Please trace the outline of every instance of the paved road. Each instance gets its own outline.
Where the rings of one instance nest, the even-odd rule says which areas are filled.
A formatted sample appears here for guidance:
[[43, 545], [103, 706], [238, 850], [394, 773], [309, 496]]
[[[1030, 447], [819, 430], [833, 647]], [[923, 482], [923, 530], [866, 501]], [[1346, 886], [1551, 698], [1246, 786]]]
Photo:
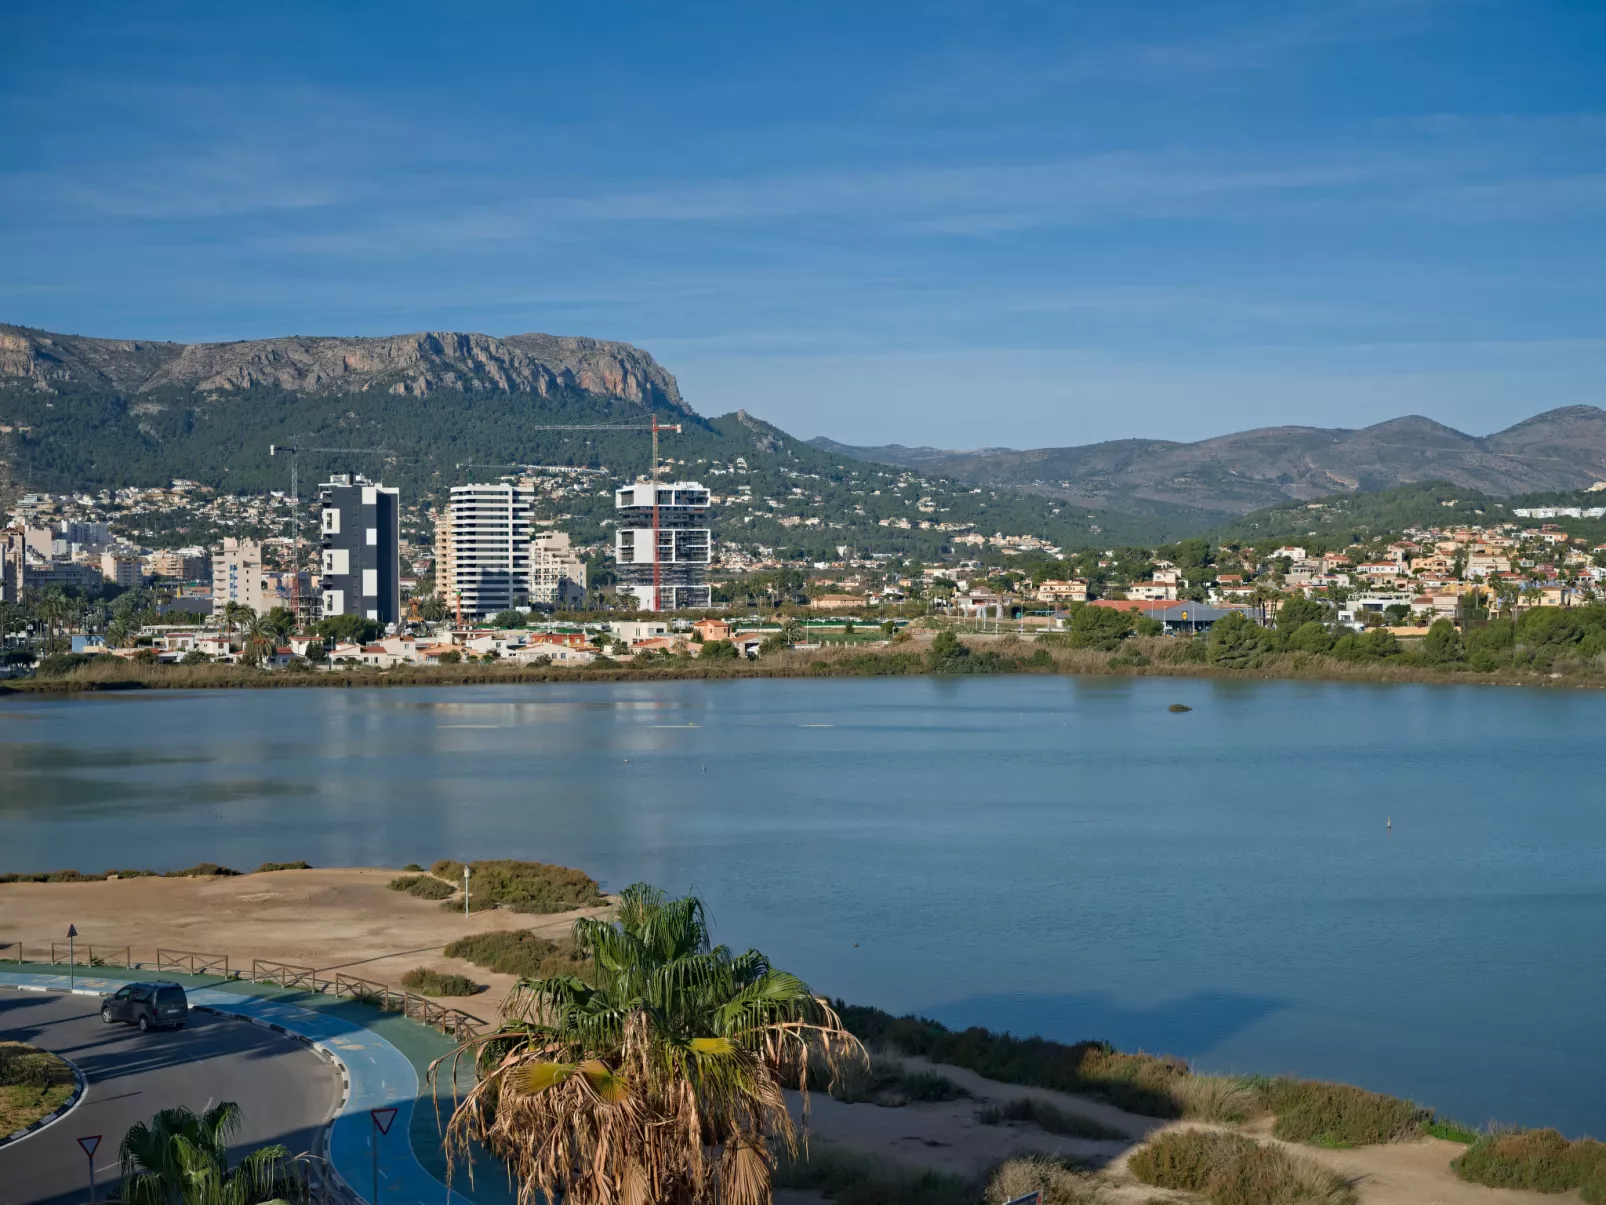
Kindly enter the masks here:
[[117, 1173], [117, 1145], [129, 1126], [165, 1107], [184, 1105], [199, 1111], [222, 1100], [236, 1100], [246, 1113], [238, 1141], [242, 1149], [280, 1141], [294, 1153], [312, 1149], [318, 1131], [327, 1121], [338, 1102], [340, 1085], [336, 1070], [301, 1043], [258, 1026], [237, 1023], [193, 1010], [185, 1030], [142, 1034], [132, 1026], [103, 1024], [96, 997], [0, 991], [0, 1037], [30, 1042], [63, 1055], [83, 1071], [90, 1087], [76, 1108], [53, 1125], [0, 1149], [0, 1205], [76, 1205], [87, 1200], [87, 1163], [75, 1140], [78, 1135], [104, 1134], [95, 1162], [102, 1199]]

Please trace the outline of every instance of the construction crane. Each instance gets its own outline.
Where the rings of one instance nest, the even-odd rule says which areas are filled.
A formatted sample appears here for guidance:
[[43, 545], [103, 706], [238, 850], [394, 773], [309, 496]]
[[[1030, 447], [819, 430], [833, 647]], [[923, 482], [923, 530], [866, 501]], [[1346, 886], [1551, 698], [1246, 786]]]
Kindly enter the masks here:
[[290, 457], [291, 469], [291, 484], [290, 497], [293, 524], [292, 607], [298, 623], [300, 621], [299, 596], [299, 585], [301, 566], [299, 487], [299, 454], [305, 453], [397, 455], [392, 450], [380, 448], [335, 448], [317, 447], [296, 443], [270, 445], [270, 458], [284, 453]]
[[[653, 527], [653, 613], [660, 611], [660, 591], [661, 573], [659, 553], [660, 514], [657, 485], [659, 478], [659, 436], [661, 432], [682, 433], [682, 424], [660, 424], [655, 414], [649, 424], [603, 425], [544, 425], [522, 428], [527, 431], [611, 431], [615, 432], [650, 431], [652, 439]], [[460, 463], [455, 466], [460, 469], [473, 467], [511, 469], [528, 467], [520, 464], [482, 464]], [[459, 616], [462, 607], [459, 597]]]

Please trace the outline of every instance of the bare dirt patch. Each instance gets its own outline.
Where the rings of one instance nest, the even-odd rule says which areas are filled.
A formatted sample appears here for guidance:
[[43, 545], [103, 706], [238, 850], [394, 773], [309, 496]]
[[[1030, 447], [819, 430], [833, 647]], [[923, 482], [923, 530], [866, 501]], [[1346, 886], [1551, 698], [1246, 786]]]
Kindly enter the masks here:
[[[387, 887], [402, 872], [381, 867], [275, 871], [228, 877], [179, 879], [143, 878], [82, 883], [16, 883], [0, 885], [0, 941], [22, 942], [28, 957], [47, 957], [51, 941], [62, 943], [69, 924], [77, 926], [79, 947], [133, 948], [133, 959], [154, 970], [157, 948], [229, 955], [230, 967], [249, 970], [254, 958], [314, 968], [332, 977], [336, 971], [399, 987], [402, 974], [417, 967], [468, 975], [489, 988], [469, 1001], [447, 1001], [490, 1021], [496, 1014], [515, 977], [495, 974], [441, 954], [446, 945], [469, 934], [524, 929], [550, 939], [566, 938], [577, 916], [606, 914], [607, 906], [543, 916], [497, 909], [463, 915]], [[14, 945], [3, 953], [15, 958]]]

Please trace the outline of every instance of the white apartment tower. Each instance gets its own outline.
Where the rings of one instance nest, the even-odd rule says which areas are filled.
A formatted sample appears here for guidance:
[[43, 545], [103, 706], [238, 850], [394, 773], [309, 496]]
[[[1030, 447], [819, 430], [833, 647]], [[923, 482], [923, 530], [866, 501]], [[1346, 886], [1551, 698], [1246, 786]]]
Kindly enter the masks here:
[[636, 482], [616, 490], [615, 556], [621, 589], [635, 595], [639, 609], [656, 612], [688, 608], [707, 608], [710, 604], [710, 587], [704, 582], [711, 559], [712, 539], [707, 523], [709, 492], [699, 482]]
[[221, 552], [213, 554], [212, 562], [213, 594], [213, 615], [221, 618], [228, 603], [235, 602], [250, 607], [256, 614], [265, 614], [270, 607], [263, 569], [261, 545], [255, 541], [225, 537]]
[[529, 600], [532, 604], [559, 607], [583, 606], [586, 598], [586, 565], [573, 549], [568, 533], [552, 531], [538, 534], [531, 540]]
[[464, 617], [483, 618], [529, 601], [532, 490], [522, 485], [502, 483], [453, 486], [444, 518], [448, 528], [445, 539], [448, 555], [443, 572], [437, 539], [437, 581], [448, 607], [459, 607]]

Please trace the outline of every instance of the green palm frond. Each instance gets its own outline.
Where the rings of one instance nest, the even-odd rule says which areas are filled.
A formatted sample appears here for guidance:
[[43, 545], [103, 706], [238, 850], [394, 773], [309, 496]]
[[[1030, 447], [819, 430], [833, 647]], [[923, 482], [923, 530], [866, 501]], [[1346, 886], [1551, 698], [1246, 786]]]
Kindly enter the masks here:
[[[462, 1044], [451, 1058], [471, 1057], [481, 1068], [477, 1083], [455, 1107], [447, 1126], [447, 1149], [454, 1162], [466, 1159], [477, 1141], [508, 1161], [527, 1201], [539, 1193], [570, 1205], [644, 1205], [652, 1201], [762, 1205], [770, 1199], [771, 1149], [795, 1151], [796, 1133], [782, 1087], [801, 1087], [806, 1095], [808, 1068], [824, 1064], [829, 1071], [863, 1052], [829, 1007], [795, 976], [775, 969], [759, 951], [735, 952], [710, 940], [705, 908], [696, 898], [670, 899], [656, 889], [638, 883], [623, 891], [613, 922], [583, 917], [573, 927], [575, 945], [588, 960], [589, 983], [570, 977], [521, 980], [510, 994], [498, 1032]], [[445, 1064], [439, 1059], [430, 1070], [432, 1084]]]

